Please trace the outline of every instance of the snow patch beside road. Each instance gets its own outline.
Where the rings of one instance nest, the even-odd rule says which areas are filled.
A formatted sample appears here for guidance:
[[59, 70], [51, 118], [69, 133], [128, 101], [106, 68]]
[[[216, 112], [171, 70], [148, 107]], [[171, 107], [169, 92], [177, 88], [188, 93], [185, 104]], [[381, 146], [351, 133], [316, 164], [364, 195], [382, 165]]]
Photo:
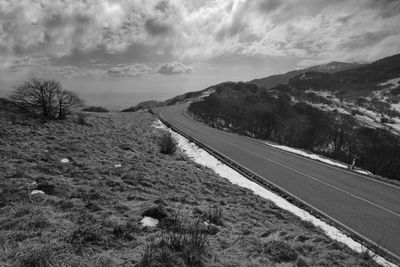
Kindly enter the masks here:
[[[281, 145], [272, 144], [268, 142], [263, 142], [264, 144], [283, 150], [299, 155], [309, 158], [326, 163], [330, 165], [335, 166], [346, 169], [348, 169], [348, 165], [338, 162], [332, 160], [321, 156], [316, 154], [310, 153], [297, 149]], [[364, 170], [355, 170], [355, 172], [362, 174], [368, 175], [372, 175], [372, 173], [368, 171]]]
[[305, 152], [301, 150], [285, 146], [272, 144], [268, 142], [262, 142], [264, 143], [269, 146], [270, 146], [283, 150], [299, 155], [316, 160], [335, 166], [343, 168], [347, 168], [348, 166], [342, 163], [339, 163], [334, 161], [320, 156], [315, 154]]
[[[331, 239], [336, 240], [345, 244], [356, 252], [361, 253], [367, 250], [364, 246], [346, 235], [336, 228], [311, 215], [310, 213], [297, 207], [278, 195], [270, 191], [256, 183], [248, 179], [233, 169], [229, 167], [195, 144], [165, 126], [161, 121], [157, 120], [153, 125], [155, 127], [161, 129], [169, 130], [174, 138], [177, 142], [180, 149], [185, 153], [195, 162], [204, 166], [212, 169], [221, 176], [227, 179], [232, 183], [251, 190], [256, 194], [275, 203], [279, 207], [288, 211], [299, 217], [303, 220], [311, 222], [317, 227], [321, 228]], [[387, 261], [387, 260], [380, 256], [376, 255], [373, 259], [378, 263], [387, 267], [396, 267], [396, 265]], [[373, 252], [368, 250], [370, 255], [375, 255]]]

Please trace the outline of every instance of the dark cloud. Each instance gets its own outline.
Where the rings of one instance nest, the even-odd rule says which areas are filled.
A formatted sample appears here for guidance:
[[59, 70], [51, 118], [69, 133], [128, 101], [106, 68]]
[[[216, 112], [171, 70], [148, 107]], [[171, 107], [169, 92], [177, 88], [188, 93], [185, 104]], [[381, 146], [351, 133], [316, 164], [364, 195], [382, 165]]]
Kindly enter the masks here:
[[64, 19], [61, 15], [62, 14], [54, 14], [45, 19], [44, 24], [45, 27], [48, 28], [52, 29], [53, 28], [57, 28], [65, 25], [66, 21]]
[[351, 37], [340, 45], [341, 48], [354, 50], [359, 49], [366, 47], [372, 47], [380, 42], [387, 37], [391, 35], [389, 32], [379, 31], [381, 32], [367, 32], [362, 34], [358, 34]]
[[185, 73], [189, 73], [192, 72], [192, 68], [179, 62], [173, 62], [169, 63], [165, 63], [159, 66], [159, 67], [157, 72], [161, 74], [169, 75]]
[[260, 1], [259, 6], [260, 10], [265, 12], [268, 13], [272, 12], [276, 10], [281, 6], [285, 3], [284, 2], [279, 0], [263, 0], [265, 1]]
[[352, 14], [348, 15], [340, 16], [339, 19], [338, 17], [336, 21], [342, 24], [347, 24], [354, 15]]
[[155, 6], [155, 10], [158, 10], [162, 12], [167, 12], [169, 10], [170, 6], [168, 1], [162, 1], [158, 2]]
[[385, 18], [390, 18], [392, 17], [400, 14], [400, 1], [396, 0], [374, 0], [376, 1], [367, 2], [367, 8], [370, 8], [377, 11], [380, 17]]
[[152, 19], [147, 19], [145, 22], [145, 28], [147, 32], [154, 36], [162, 35], [166, 35], [167, 33], [171, 31], [171, 30], [170, 26], [157, 20], [158, 19], [150, 18]]

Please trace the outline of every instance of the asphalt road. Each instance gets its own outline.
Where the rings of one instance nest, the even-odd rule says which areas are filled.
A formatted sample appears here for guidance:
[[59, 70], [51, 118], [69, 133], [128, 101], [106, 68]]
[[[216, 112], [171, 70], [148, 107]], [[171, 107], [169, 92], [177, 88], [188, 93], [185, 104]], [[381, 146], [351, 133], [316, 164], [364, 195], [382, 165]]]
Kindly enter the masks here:
[[348, 171], [261, 144], [242, 137], [209, 127], [184, 116], [182, 112], [187, 104], [160, 108], [155, 110], [166, 120], [180, 130], [247, 168], [272, 183], [279, 186], [303, 201], [325, 213], [354, 231], [375, 242], [393, 254], [400, 258], [400, 187], [389, 184]]

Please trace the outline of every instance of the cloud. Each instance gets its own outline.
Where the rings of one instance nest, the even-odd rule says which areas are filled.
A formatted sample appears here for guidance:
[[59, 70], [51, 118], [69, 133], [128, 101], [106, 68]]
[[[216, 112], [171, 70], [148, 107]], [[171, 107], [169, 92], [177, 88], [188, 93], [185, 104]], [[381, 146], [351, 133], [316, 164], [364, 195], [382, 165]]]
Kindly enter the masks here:
[[163, 35], [167, 34], [171, 30], [170, 26], [159, 21], [153, 18], [146, 20], [145, 24], [145, 28], [151, 35], [155, 35], [155, 36], [159, 35]]
[[106, 72], [107, 75], [111, 77], [135, 77], [147, 74], [151, 72], [151, 68], [144, 64], [135, 64], [131, 65], [122, 65], [116, 66], [109, 68]]
[[386, 37], [391, 35], [391, 33], [384, 31], [379, 31], [377, 32], [366, 32], [361, 34], [357, 34], [353, 36], [350, 36], [349, 39], [344, 41], [341, 45], [342, 48], [347, 49], [358, 49], [366, 47], [372, 47], [377, 44], [381, 41], [385, 39]]
[[179, 62], [173, 62], [169, 63], [165, 63], [159, 66], [158, 70], [157, 71], [158, 73], [168, 75], [179, 74], [186, 73], [190, 73], [193, 71], [192, 67], [183, 64]]
[[90, 60], [111, 65], [109, 74], [120, 77], [127, 76], [143, 75], [149, 71], [139, 64], [154, 65], [162, 65], [154, 71], [166, 74], [190, 72], [190, 68], [174, 61], [185, 62], [191, 65], [198, 62], [210, 62], [229, 55], [244, 59], [240, 64], [253, 64], [247, 59], [261, 57], [268, 58], [275, 57], [296, 58], [298, 62], [308, 60], [327, 61], [353, 59], [351, 60], [376, 59], [396, 50], [394, 40], [400, 33], [400, 2], [387, 0], [361, 0], [320, 0], [316, 1], [302, 0], [201, 0], [87, 0], [83, 1], [63, 0], [44, 1], [40, 0], [0, 0], [0, 52], [7, 57], [20, 57], [37, 55], [49, 59], [50, 64], [72, 66], [89, 69], [92, 67]]

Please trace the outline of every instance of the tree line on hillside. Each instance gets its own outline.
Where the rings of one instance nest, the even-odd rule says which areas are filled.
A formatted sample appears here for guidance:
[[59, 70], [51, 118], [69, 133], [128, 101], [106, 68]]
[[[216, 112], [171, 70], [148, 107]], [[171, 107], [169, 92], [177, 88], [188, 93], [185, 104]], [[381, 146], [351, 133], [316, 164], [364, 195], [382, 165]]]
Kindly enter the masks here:
[[241, 85], [235, 85], [229, 93], [223, 90], [219, 90], [215, 93], [205, 98], [200, 102], [190, 104], [189, 110], [200, 119], [213, 127], [219, 128], [260, 139], [268, 140], [292, 147], [300, 148], [348, 163], [356, 159], [356, 165], [379, 175], [394, 179], [400, 179], [400, 138], [386, 130], [369, 128], [359, 125], [352, 116], [336, 112], [324, 112], [303, 102], [292, 104], [287, 94], [281, 93], [278, 98], [274, 98], [265, 91], [248, 89]]

